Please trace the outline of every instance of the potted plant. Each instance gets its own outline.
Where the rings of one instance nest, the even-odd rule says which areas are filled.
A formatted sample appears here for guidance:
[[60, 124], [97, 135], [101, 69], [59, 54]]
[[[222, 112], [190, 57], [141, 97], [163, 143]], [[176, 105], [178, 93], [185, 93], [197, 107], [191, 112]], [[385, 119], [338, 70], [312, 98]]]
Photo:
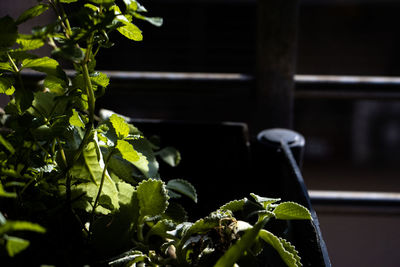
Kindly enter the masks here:
[[[135, 0], [116, 1], [112, 0], [49, 0], [41, 2], [25, 11], [15, 20], [8, 16], [0, 18], [0, 92], [11, 96], [3, 114], [0, 141], [0, 263], [6, 266], [21, 266], [26, 263], [33, 265], [49, 264], [59, 266], [108, 266], [264, 266], [285, 264], [289, 266], [302, 266], [301, 259], [293, 245], [273, 232], [286, 236], [286, 220], [310, 220], [311, 216], [306, 208], [293, 202], [280, 202], [280, 198], [267, 198], [252, 194], [247, 198], [230, 201], [203, 218], [190, 223], [180, 197], [197, 202], [197, 194], [191, 183], [180, 179], [161, 180], [158, 159], [172, 166], [179, 164], [180, 153], [170, 147], [161, 148], [155, 139], [146, 138], [140, 130], [119, 115], [113, 113], [102, 120], [95, 115], [95, 100], [102, 96], [110, 80], [105, 74], [95, 71], [96, 57], [100, 50], [114, 46], [109, 37], [115, 31], [136, 42], [142, 40], [141, 30], [131, 22], [139, 18], [159, 26], [163, 20], [144, 16], [146, 9]], [[37, 27], [28, 35], [18, 34], [18, 25], [49, 10], [55, 11], [56, 19], [48, 25]], [[27, 86], [22, 73], [27, 69], [42, 73], [44, 80], [36, 87]], [[30, 52], [46, 44], [52, 48], [51, 57], [39, 57]], [[72, 72], [64, 71], [63, 66], [74, 68]]]

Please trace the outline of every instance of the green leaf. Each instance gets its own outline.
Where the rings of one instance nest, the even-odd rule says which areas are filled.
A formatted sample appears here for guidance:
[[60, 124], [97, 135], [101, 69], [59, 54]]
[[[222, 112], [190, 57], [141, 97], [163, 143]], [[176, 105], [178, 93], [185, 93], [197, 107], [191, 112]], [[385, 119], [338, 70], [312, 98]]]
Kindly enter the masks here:
[[197, 202], [197, 194], [195, 189], [192, 184], [191, 185], [188, 181], [180, 179], [174, 179], [169, 181], [168, 182], [166, 187], [168, 190], [172, 190], [188, 197], [194, 201], [196, 204]]
[[18, 36], [17, 27], [14, 21], [11, 17], [7, 16], [0, 18], [0, 48], [7, 48], [13, 45], [16, 41]]
[[14, 82], [12, 78], [4, 77], [0, 77], [0, 93], [2, 93], [8, 95], [12, 95], [15, 91], [15, 89], [13, 85]]
[[139, 160], [140, 158], [140, 157], [137, 151], [135, 151], [133, 147], [129, 142], [122, 140], [118, 140], [117, 143], [116, 147], [119, 151], [124, 159], [132, 163], [133, 163]]
[[50, 92], [60, 95], [64, 94], [66, 89], [67, 85], [66, 81], [55, 76], [49, 75], [45, 78], [44, 82], [44, 86], [45, 88], [50, 90]]
[[0, 70], [11, 71], [9, 72], [14, 72], [14, 70], [9, 62], [0, 62]]
[[246, 198], [245, 198], [238, 200], [234, 200], [227, 203], [219, 208], [221, 210], [227, 211], [228, 210], [232, 212], [235, 212], [243, 210], [245, 205], [248, 201], [248, 199]]
[[15, 231], [30, 231], [40, 233], [44, 233], [47, 231], [43, 227], [37, 224], [25, 221], [12, 221], [8, 220], [4, 225], [0, 226], [0, 236], [7, 233]]
[[159, 180], [150, 179], [140, 183], [137, 188], [137, 192], [139, 203], [140, 210], [140, 214], [142, 217], [146, 216], [150, 216], [150, 217], [163, 214], [166, 210], [168, 206], [168, 200], [169, 198], [165, 186], [164, 182]]
[[188, 215], [183, 206], [175, 202], [170, 202], [166, 211], [163, 217], [174, 221], [180, 223], [187, 221], [188, 217]]
[[[16, 198], [17, 196], [17, 194], [13, 192], [13, 193], [6, 192], [4, 189], [2, 184], [0, 182], [0, 197], [12, 198]], [[1, 233], [1, 229], [0, 227], [0, 231]]]
[[27, 59], [23, 60], [22, 64], [21, 69], [26, 68], [30, 68], [37, 71], [42, 72], [43, 72], [49, 75], [58, 76], [59, 73], [57, 69], [59, 65], [59, 63], [55, 60], [48, 57], [43, 57], [41, 58], [31, 59]]
[[147, 17], [140, 14], [136, 12], [133, 12], [134, 17], [138, 18], [139, 19], [144, 20], [150, 23], [155, 26], [160, 27], [163, 25], [163, 18], [157, 17]]
[[150, 230], [147, 234], [145, 239], [147, 243], [148, 242], [149, 238], [154, 235], [161, 236], [159, 237], [166, 238], [175, 238], [172, 235], [167, 233], [167, 231], [170, 231], [175, 229], [176, 225], [173, 221], [165, 219], [157, 222]]
[[307, 208], [299, 204], [292, 202], [284, 202], [277, 205], [273, 211], [273, 214], [274, 212], [276, 218], [285, 220], [304, 219], [310, 220], [311, 219], [311, 215]]
[[157, 155], [160, 155], [161, 159], [169, 165], [173, 167], [177, 166], [180, 162], [181, 158], [180, 152], [174, 148], [172, 147], [167, 147], [157, 152]]
[[90, 75], [90, 77], [91, 81], [95, 84], [99, 86], [106, 87], [108, 86], [110, 81], [106, 74], [100, 72], [96, 72]]
[[30, 108], [34, 99], [34, 95], [32, 91], [28, 89], [22, 87], [15, 91], [14, 97], [15, 96], [14, 101], [15, 99], [15, 105], [19, 113], [23, 113], [24, 112], [29, 108]]
[[16, 24], [20, 24], [28, 20], [38, 16], [45, 12], [48, 8], [49, 10], [49, 5], [41, 3], [26, 10], [20, 15], [16, 21]]
[[253, 193], [250, 193], [251, 196], [266, 209], [270, 204], [280, 201], [282, 199], [276, 198], [271, 198], [261, 197]]
[[69, 119], [69, 123], [74, 126], [77, 127], [84, 128], [85, 126], [85, 125], [80, 116], [79, 117], [79, 113], [74, 109], [72, 109], [73, 114], [71, 116]]
[[285, 262], [288, 267], [298, 267], [302, 266], [298, 253], [295, 249], [290, 243], [283, 239], [276, 236], [270, 232], [264, 229], [262, 229], [259, 234], [259, 237], [267, 243], [271, 245], [278, 253], [283, 261]]
[[58, 102], [57, 99], [57, 95], [53, 93], [49, 92], [39, 92], [41, 91], [34, 93], [34, 99], [32, 105], [36, 108], [32, 108], [28, 110], [30, 113], [39, 116], [44, 115], [42, 116], [48, 117], [51, 115], [64, 115], [66, 107], [67, 102]]
[[12, 257], [26, 249], [29, 245], [30, 243], [29, 241], [21, 238], [10, 236], [8, 236], [4, 239], [6, 239], [6, 249], [8, 253], [9, 256]]
[[85, 55], [82, 49], [74, 45], [65, 45], [55, 49], [52, 51], [52, 55], [55, 57], [60, 57], [65, 59], [70, 60], [76, 63], [79, 63], [84, 59]]
[[119, 116], [115, 114], [112, 114], [110, 118], [110, 121], [119, 139], [123, 139], [127, 137], [129, 134], [129, 126], [122, 117]]
[[247, 250], [254, 244], [259, 233], [266, 223], [266, 219], [255, 224], [253, 228], [246, 230], [245, 234], [233, 245], [231, 246], [217, 262], [213, 267], [230, 267], [234, 265], [243, 254]]
[[20, 35], [20, 39], [19, 37], [16, 42], [22, 47], [18, 49], [15, 50], [18, 51], [24, 51], [35, 50], [42, 47], [45, 44], [43, 40], [39, 39], [33, 39], [28, 36], [24, 37], [26, 36], [21, 37]]
[[149, 262], [150, 258], [146, 255], [143, 254], [143, 252], [134, 250], [135, 251], [130, 251], [113, 260], [108, 263], [108, 265], [113, 266], [139, 266], [135, 263], [145, 262]]
[[[75, 185], [71, 189], [79, 196], [82, 192], [86, 193], [84, 200], [77, 204], [77, 206], [84, 209], [89, 212], [92, 210], [92, 206], [97, 195], [99, 188], [105, 163], [96, 139], [88, 144], [82, 153], [83, 155], [83, 163], [77, 164], [71, 168], [70, 172], [74, 179], [92, 180], [92, 182], [86, 182]], [[119, 208], [119, 193], [115, 182], [111, 178], [106, 170], [99, 206], [96, 207], [96, 212], [103, 214], [109, 214], [110, 212]]]
[[131, 40], [138, 41], [142, 41], [143, 39], [142, 33], [140, 29], [135, 25], [129, 22], [124, 21], [126, 22], [124, 22], [125, 25], [121, 27], [117, 28], [117, 29], [120, 33], [126, 37]]
[[79, 0], [60, 0], [61, 3], [71, 3], [76, 2]]
[[0, 144], [1, 144], [12, 154], [16, 153], [15, 152], [15, 150], [11, 143], [9, 143], [0, 133]]

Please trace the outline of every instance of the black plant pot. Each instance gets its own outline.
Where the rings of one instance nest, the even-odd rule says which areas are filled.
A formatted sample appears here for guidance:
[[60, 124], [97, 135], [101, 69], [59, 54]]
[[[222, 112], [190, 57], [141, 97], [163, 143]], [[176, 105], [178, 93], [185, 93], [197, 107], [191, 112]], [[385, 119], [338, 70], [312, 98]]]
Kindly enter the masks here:
[[[294, 132], [285, 132], [286, 136], [280, 138], [281, 133], [260, 133], [257, 140], [250, 140], [247, 125], [242, 123], [200, 123], [148, 120], [135, 120], [130, 121], [136, 126], [143, 131], [146, 136], [156, 135], [161, 137], [161, 145], [166, 146], [174, 146], [181, 152], [182, 160], [178, 167], [172, 168], [161, 163], [160, 170], [164, 180], [179, 178], [188, 180], [195, 186], [199, 196], [197, 204], [185, 202], [191, 221], [207, 215], [229, 201], [246, 197], [251, 193], [269, 197], [278, 197], [285, 201], [294, 201], [303, 205], [310, 209], [314, 221], [289, 221], [284, 229], [280, 226], [270, 225], [275, 233], [284, 237], [294, 244], [299, 251], [302, 258], [303, 266], [330, 266], [330, 262], [325, 244], [320, 231], [317, 216], [312, 208], [308, 194], [302, 178], [299, 166], [301, 161], [304, 144], [304, 138]], [[284, 266], [273, 250], [260, 266]]]

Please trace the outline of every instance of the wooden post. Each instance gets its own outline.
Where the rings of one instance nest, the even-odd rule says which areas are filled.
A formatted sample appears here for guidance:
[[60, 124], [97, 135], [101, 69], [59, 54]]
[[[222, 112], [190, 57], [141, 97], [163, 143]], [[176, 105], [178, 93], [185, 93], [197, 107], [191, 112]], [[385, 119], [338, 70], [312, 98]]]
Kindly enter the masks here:
[[279, 127], [286, 128], [292, 128], [293, 112], [294, 82], [297, 48], [297, 30], [298, 8], [298, 0], [258, 0], [258, 29], [257, 52], [257, 83], [256, 104], [255, 127], [257, 131], [267, 128]]

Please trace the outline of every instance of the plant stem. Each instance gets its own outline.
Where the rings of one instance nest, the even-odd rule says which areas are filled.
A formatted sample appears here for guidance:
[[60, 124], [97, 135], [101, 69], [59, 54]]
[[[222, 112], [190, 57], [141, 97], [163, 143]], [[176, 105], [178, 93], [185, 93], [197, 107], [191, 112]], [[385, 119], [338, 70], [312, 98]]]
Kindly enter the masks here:
[[[104, 184], [105, 176], [107, 171], [108, 165], [112, 156], [115, 152], [115, 148], [112, 148], [112, 149], [108, 155], [107, 156], [102, 174], [98, 192], [95, 200], [93, 206], [90, 222], [90, 227], [89, 225], [90, 229], [94, 220], [95, 211], [101, 195], [102, 189]], [[90, 230], [89, 232], [91, 232]]]
[[82, 71], [85, 84], [86, 93], [88, 97], [89, 113], [89, 124], [93, 126], [94, 119], [95, 105], [95, 98], [92, 84], [90, 79], [89, 72], [88, 68], [87, 63], [82, 63]]

